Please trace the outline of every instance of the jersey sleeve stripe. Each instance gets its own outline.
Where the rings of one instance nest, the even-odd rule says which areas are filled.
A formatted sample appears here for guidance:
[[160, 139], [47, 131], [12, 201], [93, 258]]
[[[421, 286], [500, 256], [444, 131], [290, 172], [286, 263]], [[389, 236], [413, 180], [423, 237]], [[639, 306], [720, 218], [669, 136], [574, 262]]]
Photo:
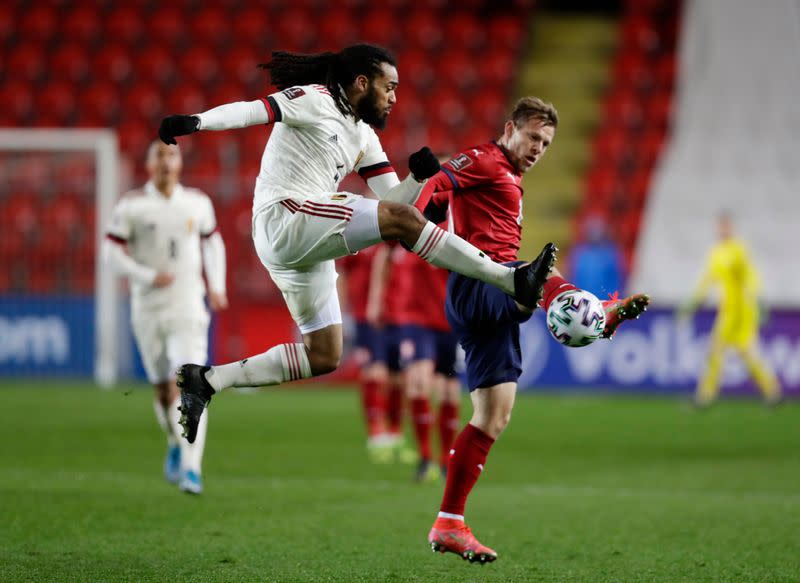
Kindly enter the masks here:
[[111, 233], [106, 233], [106, 238], [117, 244], [127, 244], [127, 239]]
[[452, 183], [454, 188], [458, 189], [459, 188], [460, 188], [454, 174], [447, 168], [442, 166], [441, 170], [445, 173]]
[[268, 96], [266, 99], [262, 98], [262, 102], [265, 104], [270, 120], [270, 122], [275, 123], [282, 121], [282, 113], [279, 106], [276, 101], [272, 96]]
[[388, 161], [384, 161], [373, 165], [363, 167], [358, 170], [359, 175], [366, 179], [383, 174], [395, 171]]

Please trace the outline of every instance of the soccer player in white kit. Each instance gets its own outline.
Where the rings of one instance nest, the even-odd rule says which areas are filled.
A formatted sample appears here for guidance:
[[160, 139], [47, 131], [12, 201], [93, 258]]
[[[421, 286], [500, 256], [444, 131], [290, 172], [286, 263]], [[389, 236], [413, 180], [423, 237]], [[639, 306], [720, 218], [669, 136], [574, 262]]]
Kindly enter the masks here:
[[208, 297], [211, 308], [217, 310], [227, 307], [225, 279], [225, 247], [217, 228], [213, 206], [208, 196], [199, 190], [181, 185], [179, 181], [182, 164], [181, 154], [177, 145], [168, 145], [156, 140], [148, 149], [146, 163], [149, 180], [143, 187], [126, 193], [115, 207], [103, 247], [104, 259], [115, 271], [128, 277], [130, 284], [132, 326], [148, 379], [155, 389], [154, 408], [159, 424], [167, 435], [168, 450], [164, 467], [165, 477], [185, 492], [197, 494], [202, 492], [201, 467], [207, 424], [207, 413], [200, 418], [195, 442], [191, 444], [179, 438], [179, 394], [174, 375], [176, 368], [186, 361], [206, 363], [209, 316], [204, 300], [206, 289], [202, 274], [204, 266], [208, 282]]
[[[263, 67], [270, 71], [272, 83], [281, 90], [260, 100], [227, 104], [196, 115], [172, 115], [163, 119], [158, 134], [165, 143], [176, 143], [175, 137], [201, 130], [223, 130], [259, 124], [274, 124], [256, 181], [253, 209], [253, 239], [258, 256], [281, 291], [292, 316], [302, 333], [303, 342], [277, 345], [263, 353], [233, 363], [210, 367], [186, 363], [176, 374], [181, 392], [181, 420], [188, 442], [194, 442], [200, 417], [214, 393], [229, 387], [271, 385], [328, 373], [337, 368], [342, 352], [343, 339], [334, 260], [384, 240], [397, 240], [432, 264], [490, 283], [532, 309], [541, 298], [542, 286], [554, 262], [556, 247], [549, 243], [532, 263], [516, 268], [494, 263], [474, 246], [428, 222], [413, 205], [426, 180], [438, 172], [440, 163], [427, 147], [409, 157], [409, 175], [401, 182], [390, 164], [373, 128], [382, 129], [397, 99], [398, 75], [394, 57], [383, 48], [361, 43], [336, 52], [307, 55], [274, 51], [271, 62]], [[342, 177], [356, 170], [381, 200], [336, 191]]]

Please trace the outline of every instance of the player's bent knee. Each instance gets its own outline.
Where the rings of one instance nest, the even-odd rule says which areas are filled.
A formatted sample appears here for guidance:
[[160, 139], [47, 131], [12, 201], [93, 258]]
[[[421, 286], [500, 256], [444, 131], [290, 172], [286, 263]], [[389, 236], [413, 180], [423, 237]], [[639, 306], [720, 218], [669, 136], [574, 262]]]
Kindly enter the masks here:
[[426, 223], [425, 218], [419, 210], [412, 206], [386, 201], [381, 201], [378, 208], [379, 229], [383, 240], [404, 240], [415, 239], [419, 234]]
[[309, 354], [309, 364], [313, 375], [316, 376], [330, 373], [336, 370], [340, 364], [341, 354], [327, 353], [325, 354]]

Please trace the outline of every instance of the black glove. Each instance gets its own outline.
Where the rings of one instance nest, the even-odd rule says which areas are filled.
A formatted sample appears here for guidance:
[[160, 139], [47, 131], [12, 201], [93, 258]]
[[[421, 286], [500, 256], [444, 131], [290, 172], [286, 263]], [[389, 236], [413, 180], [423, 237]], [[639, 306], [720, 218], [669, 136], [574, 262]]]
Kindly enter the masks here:
[[440, 169], [440, 164], [433, 152], [427, 146], [414, 153], [409, 158], [409, 168], [415, 179], [420, 182], [434, 176]]
[[175, 137], [190, 134], [198, 131], [200, 120], [197, 116], [189, 115], [172, 115], [164, 118], [161, 123], [158, 133], [160, 139], [166, 144], [177, 144]]
[[431, 200], [424, 209], [423, 216], [429, 221], [437, 225], [445, 221], [447, 217], [447, 205], [441, 206], [437, 205]]

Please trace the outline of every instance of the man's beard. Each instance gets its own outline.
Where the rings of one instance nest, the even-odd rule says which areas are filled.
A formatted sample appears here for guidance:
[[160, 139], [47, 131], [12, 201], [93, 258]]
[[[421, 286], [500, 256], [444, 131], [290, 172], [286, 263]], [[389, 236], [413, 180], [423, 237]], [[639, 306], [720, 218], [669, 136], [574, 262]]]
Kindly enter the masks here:
[[377, 105], [377, 94], [371, 85], [369, 91], [359, 102], [356, 109], [357, 116], [363, 121], [376, 129], [384, 129], [387, 121], [388, 115], [379, 109]]

